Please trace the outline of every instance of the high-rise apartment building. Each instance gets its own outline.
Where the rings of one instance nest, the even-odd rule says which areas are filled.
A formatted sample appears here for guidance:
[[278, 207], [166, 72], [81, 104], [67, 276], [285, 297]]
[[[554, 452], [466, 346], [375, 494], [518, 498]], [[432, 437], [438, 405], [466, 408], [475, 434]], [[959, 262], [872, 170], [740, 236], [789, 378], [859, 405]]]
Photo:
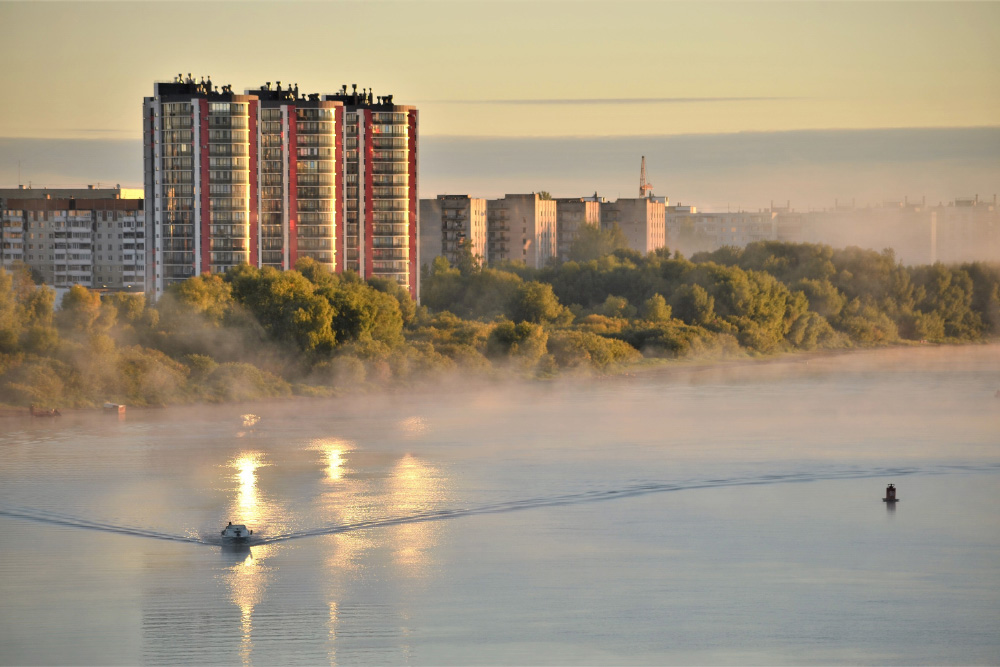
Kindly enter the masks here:
[[145, 235], [142, 191], [118, 188], [54, 189], [0, 189], [0, 266], [7, 267], [19, 260], [31, 268], [46, 284], [58, 288], [66, 288], [76, 285], [97, 289], [118, 290], [142, 290], [145, 282]]
[[203, 273], [222, 271], [242, 263], [290, 270], [300, 258], [311, 257], [336, 272], [355, 271], [363, 277], [385, 277], [404, 285], [415, 299], [418, 287], [417, 226], [417, 109], [394, 104], [391, 96], [374, 96], [371, 91], [342, 88], [336, 93], [299, 95], [298, 86], [265, 85], [236, 95], [228, 85], [219, 90], [209, 80], [197, 82], [189, 77], [154, 85], [154, 96], [144, 99], [144, 122], [146, 207], [150, 237], [148, 290], [159, 295], [169, 284]]
[[487, 201], [487, 261], [492, 264], [506, 260], [523, 261], [531, 268], [541, 268], [551, 259], [556, 257], [556, 201], [542, 197], [537, 193], [527, 194], [508, 194], [502, 199]]
[[472, 254], [480, 264], [486, 261], [486, 200], [465, 195], [439, 195], [434, 199], [420, 199], [420, 251], [421, 263], [429, 265], [437, 256], [444, 256], [453, 267], [458, 263], [463, 244], [468, 244]]

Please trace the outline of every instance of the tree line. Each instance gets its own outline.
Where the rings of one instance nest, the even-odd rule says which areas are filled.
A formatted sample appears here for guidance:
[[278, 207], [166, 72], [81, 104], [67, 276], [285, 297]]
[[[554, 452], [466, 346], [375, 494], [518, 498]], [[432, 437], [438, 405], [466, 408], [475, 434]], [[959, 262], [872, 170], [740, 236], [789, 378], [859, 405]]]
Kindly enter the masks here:
[[454, 267], [440, 256], [422, 274], [422, 305], [416, 306], [405, 289], [390, 281], [334, 273], [306, 258], [291, 272], [240, 266], [222, 274], [205, 274], [171, 286], [155, 305], [139, 294], [116, 293], [103, 296], [79, 286], [69, 289], [56, 310], [53, 290], [34, 283], [26, 266], [0, 271], [0, 404], [51, 407], [93, 406], [109, 401], [140, 405], [242, 400], [297, 395], [329, 395], [370, 386], [461, 374], [548, 377], [563, 373], [599, 373], [659, 359], [766, 355], [784, 351], [843, 348], [925, 341], [943, 343], [982, 341], [1000, 334], [1000, 265], [982, 263], [905, 267], [891, 253], [811, 244], [763, 242], [684, 257], [662, 249], [645, 256], [625, 248], [620, 232], [584, 228], [571, 249], [571, 260], [535, 270], [514, 262], [481, 268], [467, 253]]

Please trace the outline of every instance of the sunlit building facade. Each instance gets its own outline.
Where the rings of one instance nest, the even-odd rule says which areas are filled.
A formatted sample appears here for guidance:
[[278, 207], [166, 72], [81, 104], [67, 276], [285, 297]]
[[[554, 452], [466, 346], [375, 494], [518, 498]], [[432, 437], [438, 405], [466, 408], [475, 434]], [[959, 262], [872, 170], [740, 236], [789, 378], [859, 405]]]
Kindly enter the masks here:
[[624, 234], [630, 248], [644, 255], [666, 245], [667, 232], [665, 224], [665, 216], [666, 202], [665, 198], [644, 197], [640, 198], [619, 198], [614, 202], [601, 203], [601, 225], [608, 229], [616, 223]]
[[8, 268], [21, 261], [45, 284], [61, 289], [77, 285], [100, 290], [117, 291], [141, 291], [145, 283], [145, 236], [142, 191], [118, 188], [90, 188], [76, 189], [0, 189], [0, 267]]
[[481, 264], [485, 261], [486, 251], [486, 199], [471, 197], [467, 195], [439, 195], [434, 199], [420, 199], [420, 255], [422, 264], [430, 265], [437, 256], [444, 256], [452, 266], [456, 266], [463, 251], [463, 245], [468, 245], [470, 251], [477, 264]]
[[600, 227], [601, 221], [601, 201], [605, 198], [599, 197], [596, 193], [591, 197], [561, 198], [556, 199], [557, 209], [557, 241], [558, 255], [561, 260], [569, 259], [570, 249], [581, 228], [587, 225]]
[[417, 297], [417, 109], [392, 103], [392, 96], [373, 96], [372, 92], [342, 89], [333, 95], [300, 95], [297, 87], [267, 84], [238, 96], [228, 85], [219, 90], [209, 81], [179, 77], [172, 82], [155, 84], [155, 95], [144, 100], [145, 173], [147, 225], [154, 240], [149, 253], [148, 291], [159, 294], [173, 283], [202, 273], [222, 272], [241, 263], [284, 270], [294, 268], [298, 260], [308, 257], [336, 272], [355, 271], [364, 278], [382, 277], [396, 281]]
[[370, 90], [357, 92], [356, 87], [349, 93], [345, 85], [338, 93], [324, 96], [324, 100], [342, 103], [344, 107], [344, 145], [342, 169], [344, 176], [344, 206], [343, 269], [354, 271], [366, 278], [379, 277], [393, 280], [407, 288], [415, 299], [418, 291], [418, 242], [417, 147], [418, 117], [416, 107], [394, 104], [392, 96], [374, 96]]
[[556, 257], [556, 225], [557, 218], [556, 201], [538, 193], [525, 194], [507, 194], [501, 199], [487, 201], [487, 260], [492, 264], [509, 260], [523, 262], [530, 268], [541, 268]]

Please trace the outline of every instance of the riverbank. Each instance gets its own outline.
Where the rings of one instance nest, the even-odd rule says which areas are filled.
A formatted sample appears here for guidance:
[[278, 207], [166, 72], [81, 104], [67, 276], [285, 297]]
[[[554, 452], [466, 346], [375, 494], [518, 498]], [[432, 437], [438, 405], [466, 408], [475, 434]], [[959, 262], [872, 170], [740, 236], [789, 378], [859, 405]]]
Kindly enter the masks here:
[[[952, 344], [907, 343], [877, 347], [785, 352], [778, 354], [719, 358], [647, 359], [598, 372], [588, 368], [566, 371], [552, 376], [530, 376], [512, 369], [495, 369], [488, 373], [480, 369], [461, 369], [398, 381], [377, 382], [364, 381], [349, 389], [302, 385], [295, 385], [291, 395], [241, 400], [180, 401], [154, 406], [127, 406], [127, 413], [155, 411], [173, 407], [200, 405], [230, 406], [292, 403], [306, 404], [350, 397], [423, 393], [447, 388], [452, 391], [524, 384], [541, 386], [566, 384], [630, 382], [634, 380], [699, 383], [733, 381], [742, 377], [773, 378], [795, 375], [824, 373], [836, 367], [847, 368], [857, 372], [873, 372], [904, 363], [909, 355], [913, 364], [936, 366], [936, 359], [948, 358], [947, 365], [951, 367], [964, 357], [972, 358], [970, 370], [981, 361], [978, 352], [989, 347], [1000, 360], [1000, 341], [993, 340], [980, 343]], [[16, 405], [0, 405], [0, 419], [31, 419], [30, 408]], [[69, 408], [42, 403], [47, 409], [55, 407], [64, 416], [103, 413], [103, 406]]]

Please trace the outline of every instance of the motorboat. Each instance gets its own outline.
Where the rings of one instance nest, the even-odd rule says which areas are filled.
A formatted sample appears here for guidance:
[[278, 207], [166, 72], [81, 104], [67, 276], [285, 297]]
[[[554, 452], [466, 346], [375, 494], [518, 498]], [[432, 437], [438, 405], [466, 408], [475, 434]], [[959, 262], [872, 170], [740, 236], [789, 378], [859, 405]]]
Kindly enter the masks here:
[[221, 535], [224, 542], [231, 543], [247, 543], [252, 535], [253, 530], [248, 530], [246, 526], [242, 524], [232, 524], [230, 521], [227, 526], [221, 531]]

